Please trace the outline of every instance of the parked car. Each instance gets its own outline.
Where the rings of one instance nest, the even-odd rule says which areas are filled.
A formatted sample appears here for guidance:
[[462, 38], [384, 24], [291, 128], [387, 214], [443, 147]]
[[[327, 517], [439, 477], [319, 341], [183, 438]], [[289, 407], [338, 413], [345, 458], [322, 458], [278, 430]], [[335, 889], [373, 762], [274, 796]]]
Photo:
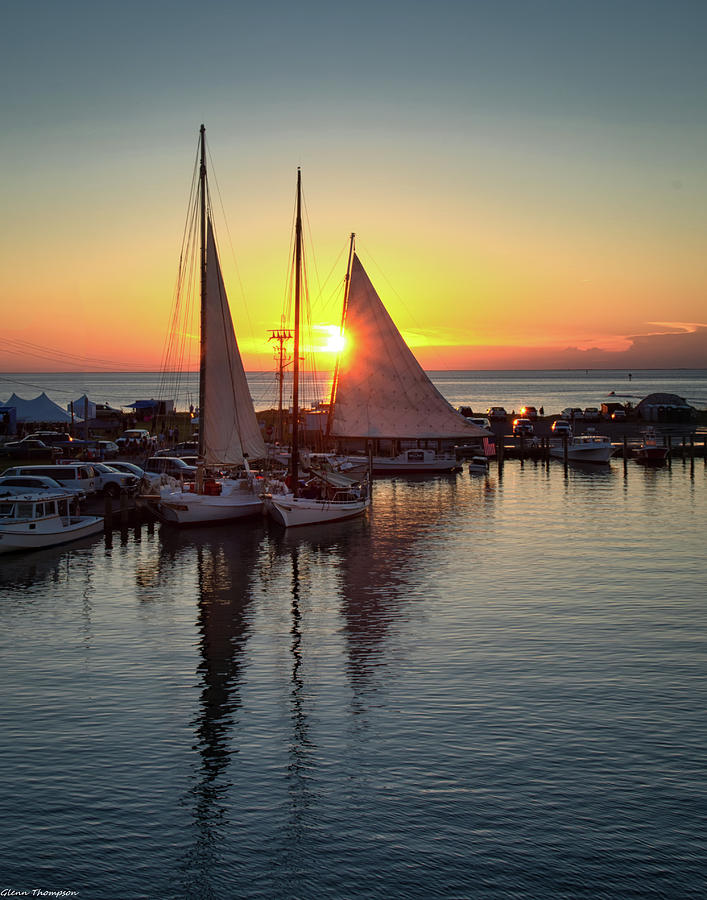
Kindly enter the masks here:
[[4, 476], [34, 475], [51, 477], [60, 483], [63, 487], [75, 491], [82, 491], [88, 494], [95, 494], [100, 484], [92, 464], [84, 463], [79, 463], [71, 461], [67, 464], [24, 465], [11, 467], [5, 470]]
[[491, 427], [489, 419], [486, 417], [465, 417], [469, 422], [485, 429], [490, 430]]
[[43, 441], [47, 445], [65, 444], [73, 442], [74, 438], [66, 432], [46, 431], [38, 431], [26, 436], [29, 439], [34, 439]]
[[148, 430], [144, 429], [127, 429], [121, 436], [117, 438], [115, 443], [119, 446], [120, 450], [124, 450], [130, 447], [139, 447], [142, 443], [143, 440], [149, 440], [150, 434]]
[[556, 436], [571, 435], [571, 424], [565, 419], [561, 418], [556, 420], [552, 423], [551, 430]]
[[537, 419], [538, 413], [536, 407], [532, 406], [523, 406], [520, 410], [520, 416], [528, 419], [532, 421]]
[[69, 490], [62, 484], [52, 477], [35, 475], [2, 475], [0, 479], [0, 495], [33, 493], [47, 491], [63, 491], [70, 494], [81, 501], [87, 496], [83, 490]]
[[513, 421], [513, 436], [532, 436], [534, 433], [534, 427], [530, 420], [526, 418], [518, 418]]
[[570, 420], [583, 417], [583, 412], [581, 408], [569, 407], [562, 410], [561, 415], [562, 417]]
[[584, 409], [582, 416], [586, 421], [598, 421], [601, 417], [600, 410], [595, 407], [588, 407]]
[[47, 445], [43, 440], [27, 437], [17, 441], [6, 442], [0, 446], [0, 455], [18, 458], [28, 458], [32, 457], [49, 458], [58, 456], [62, 454], [61, 448], [57, 448]]
[[507, 413], [505, 408], [498, 406], [494, 406], [487, 409], [486, 413], [487, 417], [491, 420], [498, 420], [507, 418]]
[[143, 477], [144, 471], [141, 467], [133, 463], [115, 460], [112, 460], [110, 464], [111, 468], [117, 471], [135, 475], [139, 479]]
[[132, 492], [136, 490], [140, 479], [135, 474], [118, 471], [108, 464], [98, 462], [92, 464], [100, 481], [100, 490], [112, 497], [117, 497], [122, 492]]
[[175, 444], [173, 455], [183, 457], [187, 455], [194, 455], [198, 454], [199, 446], [198, 441], [185, 441]]
[[626, 419], [626, 411], [622, 409], [617, 409], [612, 412], [610, 417], [612, 421], [618, 421]]
[[166, 474], [176, 478], [188, 481], [193, 481], [197, 471], [196, 466], [192, 466], [188, 464], [182, 459], [178, 457], [164, 457], [154, 456], [147, 459], [144, 468], [145, 474], [154, 475], [159, 475]]
[[114, 441], [106, 440], [97, 441], [99, 451], [104, 459], [113, 459], [119, 454], [120, 448]]

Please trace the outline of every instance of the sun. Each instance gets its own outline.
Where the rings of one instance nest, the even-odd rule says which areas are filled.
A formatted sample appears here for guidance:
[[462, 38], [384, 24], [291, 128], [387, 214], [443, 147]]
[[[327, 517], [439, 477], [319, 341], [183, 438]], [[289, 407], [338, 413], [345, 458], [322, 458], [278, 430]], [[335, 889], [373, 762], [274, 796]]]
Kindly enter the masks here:
[[326, 352], [337, 353], [341, 352], [344, 348], [346, 344], [345, 336], [341, 334], [332, 334], [327, 340], [325, 347]]
[[340, 353], [346, 347], [346, 341], [345, 337], [341, 332], [339, 326], [331, 325], [320, 326], [322, 333], [322, 343], [319, 349], [323, 352], [334, 354]]

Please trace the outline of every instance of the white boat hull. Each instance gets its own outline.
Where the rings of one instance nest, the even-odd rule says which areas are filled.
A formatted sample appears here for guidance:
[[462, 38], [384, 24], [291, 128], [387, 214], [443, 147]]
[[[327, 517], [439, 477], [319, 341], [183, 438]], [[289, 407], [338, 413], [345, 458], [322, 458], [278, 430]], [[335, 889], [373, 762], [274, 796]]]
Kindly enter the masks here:
[[299, 497], [295, 498], [291, 495], [266, 495], [266, 509], [270, 516], [277, 522], [285, 527], [294, 527], [298, 526], [333, 522], [352, 518], [363, 514], [369, 505], [369, 499], [363, 499], [347, 501], [321, 500]]
[[[600, 441], [581, 443], [569, 443], [567, 450], [567, 460], [573, 462], [581, 462], [605, 464], [609, 462], [613, 454], [614, 448], [608, 439], [604, 441]], [[551, 446], [549, 452], [551, 456], [560, 459], [564, 459], [564, 446]]]
[[45, 523], [37, 519], [35, 528], [30, 531], [25, 523], [9, 524], [0, 524], [0, 553], [47, 548], [71, 542], [101, 532], [104, 526], [103, 517], [87, 516], [72, 516], [67, 524], [57, 527], [56, 517]]
[[[407, 453], [403, 453], [395, 457], [387, 457], [373, 456], [372, 461], [372, 468], [373, 474], [381, 475], [392, 474], [439, 473], [452, 472], [461, 468], [459, 461], [453, 456], [436, 456], [431, 453], [425, 453], [424, 458], [417, 458]], [[351, 456], [346, 459], [355, 467], [348, 474], [368, 470], [368, 459], [363, 457]]]
[[191, 525], [215, 523], [240, 519], [262, 514], [263, 510], [263, 500], [249, 485], [241, 489], [240, 482], [236, 482], [223, 488], [221, 494], [201, 494], [189, 491], [163, 489], [156, 505], [157, 514], [162, 521], [179, 525]]

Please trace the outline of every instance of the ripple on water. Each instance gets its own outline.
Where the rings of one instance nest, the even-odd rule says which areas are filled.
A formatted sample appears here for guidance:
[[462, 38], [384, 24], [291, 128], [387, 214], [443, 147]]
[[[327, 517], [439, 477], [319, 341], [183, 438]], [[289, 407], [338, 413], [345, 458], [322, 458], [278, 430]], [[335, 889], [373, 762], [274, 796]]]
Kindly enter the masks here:
[[3, 561], [0, 571], [0, 655], [3, 684], [0, 812], [8, 886], [75, 889], [92, 898], [139, 897], [648, 897], [699, 897], [705, 848], [705, 661], [704, 536], [707, 523], [704, 468], [649, 473], [614, 464], [600, 472], [507, 461], [502, 474], [376, 481], [373, 512], [366, 520], [289, 533], [257, 523], [176, 532], [157, 527], [59, 550]]

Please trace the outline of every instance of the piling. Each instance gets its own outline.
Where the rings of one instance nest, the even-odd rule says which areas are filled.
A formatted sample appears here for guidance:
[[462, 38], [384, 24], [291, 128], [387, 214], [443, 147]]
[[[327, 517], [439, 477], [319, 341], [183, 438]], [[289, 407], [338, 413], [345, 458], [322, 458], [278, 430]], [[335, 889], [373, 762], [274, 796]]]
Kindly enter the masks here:
[[112, 518], [113, 515], [112, 500], [108, 493], [106, 493], [104, 499], [104, 532], [108, 534], [112, 532], [113, 523]]
[[623, 437], [623, 464], [624, 476], [627, 472], [628, 452], [628, 442], [625, 434]]
[[128, 498], [125, 492], [121, 492], [120, 499], [120, 515], [121, 527], [127, 526], [129, 513], [128, 506]]

